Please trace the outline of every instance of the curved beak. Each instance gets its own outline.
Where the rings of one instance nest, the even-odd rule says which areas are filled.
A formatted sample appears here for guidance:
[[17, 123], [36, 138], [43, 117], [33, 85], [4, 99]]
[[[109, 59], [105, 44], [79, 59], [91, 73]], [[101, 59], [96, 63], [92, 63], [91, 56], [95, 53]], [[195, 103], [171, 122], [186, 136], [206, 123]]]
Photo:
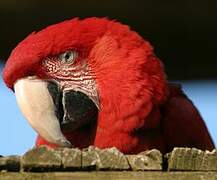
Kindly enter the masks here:
[[41, 80], [34, 76], [28, 76], [30, 77], [20, 79], [15, 83], [14, 88], [17, 101], [20, 108], [23, 114], [26, 118], [33, 129], [35, 129], [37, 133], [50, 143], [56, 144], [62, 147], [72, 147], [72, 145], [64, 136], [61, 131], [59, 120], [57, 118], [55, 112], [56, 108], [47, 87], [48, 87], [48, 82]]

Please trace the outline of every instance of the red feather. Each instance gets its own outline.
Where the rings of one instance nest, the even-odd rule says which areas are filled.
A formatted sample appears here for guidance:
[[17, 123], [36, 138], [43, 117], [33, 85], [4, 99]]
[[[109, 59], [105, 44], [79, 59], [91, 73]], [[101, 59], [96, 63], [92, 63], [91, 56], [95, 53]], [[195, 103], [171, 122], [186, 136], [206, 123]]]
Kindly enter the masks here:
[[[53, 56], [70, 49], [75, 49], [85, 52], [91, 72], [97, 83], [100, 99], [100, 109], [97, 124], [91, 128], [87, 129], [84, 128], [72, 133], [65, 134], [68, 139], [76, 146], [82, 148], [91, 145], [91, 144], [101, 148], [112, 147], [116, 147], [125, 153], [137, 153], [147, 149], [156, 148], [164, 152], [170, 151], [175, 146], [192, 146], [203, 149], [212, 149], [214, 146], [204, 123], [194, 106], [183, 94], [180, 90], [169, 85], [166, 80], [161, 62], [154, 54], [151, 45], [135, 32], [131, 30], [128, 26], [103, 18], [89, 18], [84, 20], [74, 19], [50, 26], [37, 33], [32, 33], [13, 50], [7, 62], [3, 75], [4, 80], [9, 88], [13, 88], [14, 82], [18, 79], [28, 75], [37, 74], [41, 61], [48, 56]], [[37, 145], [45, 144], [50, 145], [39, 136], [37, 140]]]

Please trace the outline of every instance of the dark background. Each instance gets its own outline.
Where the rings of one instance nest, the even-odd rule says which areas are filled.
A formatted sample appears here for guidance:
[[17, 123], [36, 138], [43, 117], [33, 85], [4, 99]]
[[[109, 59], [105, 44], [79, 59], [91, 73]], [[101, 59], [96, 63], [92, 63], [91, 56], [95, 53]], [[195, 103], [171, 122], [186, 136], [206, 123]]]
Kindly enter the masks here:
[[174, 0], [70, 0], [16, 0], [0, 0], [0, 59], [6, 60], [9, 56], [10, 52], [16, 45], [20, 41], [32, 31], [39, 30], [48, 25], [67, 19], [74, 17], [105, 16], [122, 22], [131, 26], [132, 29], [138, 32], [146, 39], [150, 41], [155, 48], [155, 52], [160, 59], [164, 62], [166, 71], [168, 75], [169, 79], [217, 79], [217, 0], [182, 0], [178, 1]]

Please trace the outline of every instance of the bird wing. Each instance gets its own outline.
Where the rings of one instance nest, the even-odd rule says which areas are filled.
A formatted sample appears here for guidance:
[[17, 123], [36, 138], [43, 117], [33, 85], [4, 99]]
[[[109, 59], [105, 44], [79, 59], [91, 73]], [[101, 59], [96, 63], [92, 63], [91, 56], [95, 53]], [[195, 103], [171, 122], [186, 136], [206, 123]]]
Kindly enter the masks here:
[[188, 98], [181, 89], [180, 85], [169, 84], [170, 92], [170, 97], [166, 105], [162, 108], [162, 112], [164, 117], [162, 121], [164, 139], [167, 147], [167, 151], [171, 151], [175, 147], [193, 147], [198, 148], [203, 150], [208, 149], [206, 150], [211, 150], [214, 148], [214, 144], [209, 133], [204, 121], [201, 116], [199, 112], [191, 100], [188, 99]]

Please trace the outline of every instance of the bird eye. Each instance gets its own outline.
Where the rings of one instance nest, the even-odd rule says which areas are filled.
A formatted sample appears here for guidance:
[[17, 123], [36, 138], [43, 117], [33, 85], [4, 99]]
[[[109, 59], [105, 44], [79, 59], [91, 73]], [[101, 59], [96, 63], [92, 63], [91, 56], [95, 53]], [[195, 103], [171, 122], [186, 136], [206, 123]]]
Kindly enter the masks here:
[[78, 53], [75, 51], [67, 51], [59, 55], [59, 57], [62, 63], [65, 64], [70, 64], [74, 63], [75, 59], [76, 60]]

